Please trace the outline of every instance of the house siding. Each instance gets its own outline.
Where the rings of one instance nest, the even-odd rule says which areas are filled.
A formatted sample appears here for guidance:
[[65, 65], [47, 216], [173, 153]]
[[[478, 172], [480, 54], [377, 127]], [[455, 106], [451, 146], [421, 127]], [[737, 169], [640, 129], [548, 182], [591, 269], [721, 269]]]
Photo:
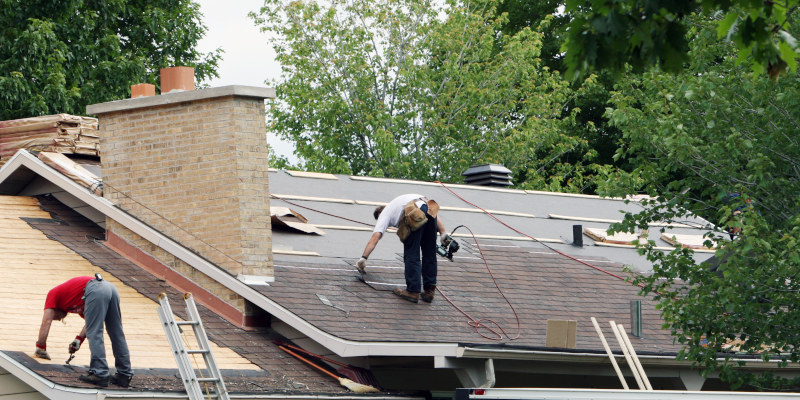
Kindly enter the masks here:
[[45, 400], [46, 397], [37, 392], [28, 385], [4, 369], [0, 367], [0, 400]]

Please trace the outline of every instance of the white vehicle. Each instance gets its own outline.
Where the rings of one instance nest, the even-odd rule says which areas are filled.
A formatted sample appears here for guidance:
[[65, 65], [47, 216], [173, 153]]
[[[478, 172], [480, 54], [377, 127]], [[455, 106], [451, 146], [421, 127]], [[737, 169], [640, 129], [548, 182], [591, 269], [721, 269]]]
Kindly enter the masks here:
[[796, 399], [800, 398], [800, 393], [731, 392], [698, 391], [652, 390], [583, 389], [526, 388], [465, 388], [456, 390], [455, 400], [590, 400], [612, 399], [617, 400], [724, 400], [761, 400]]

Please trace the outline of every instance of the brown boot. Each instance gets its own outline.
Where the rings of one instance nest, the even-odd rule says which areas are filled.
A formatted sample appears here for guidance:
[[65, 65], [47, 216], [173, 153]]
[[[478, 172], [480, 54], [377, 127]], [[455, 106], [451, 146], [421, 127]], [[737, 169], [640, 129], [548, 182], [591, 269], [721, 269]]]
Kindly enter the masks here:
[[436, 292], [436, 285], [432, 285], [424, 290], [421, 294], [421, 299], [426, 302], [430, 304], [433, 300]]
[[416, 292], [410, 292], [404, 289], [397, 288], [393, 290], [393, 293], [402, 298], [409, 301], [414, 303], [418, 303], [419, 298], [420, 294]]

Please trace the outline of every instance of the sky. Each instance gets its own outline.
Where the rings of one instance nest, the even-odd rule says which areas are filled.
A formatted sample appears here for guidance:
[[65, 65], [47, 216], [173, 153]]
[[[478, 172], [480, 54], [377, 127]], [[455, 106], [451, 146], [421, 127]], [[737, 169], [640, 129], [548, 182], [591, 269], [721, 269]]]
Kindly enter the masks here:
[[[250, 11], [257, 11], [264, 4], [264, 0], [194, 0], [200, 5], [204, 23], [207, 28], [206, 36], [198, 44], [199, 51], [208, 52], [221, 47], [225, 52], [218, 68], [219, 77], [207, 82], [212, 87], [231, 85], [242, 85], [260, 87], [267, 87], [265, 81], [269, 79], [277, 79], [280, 73], [280, 65], [275, 59], [275, 54], [269, 41], [269, 36], [259, 30], [247, 15]], [[268, 144], [280, 155], [287, 156], [293, 163], [298, 160], [292, 155], [293, 147], [290, 143], [279, 140], [274, 134], [268, 133]]]

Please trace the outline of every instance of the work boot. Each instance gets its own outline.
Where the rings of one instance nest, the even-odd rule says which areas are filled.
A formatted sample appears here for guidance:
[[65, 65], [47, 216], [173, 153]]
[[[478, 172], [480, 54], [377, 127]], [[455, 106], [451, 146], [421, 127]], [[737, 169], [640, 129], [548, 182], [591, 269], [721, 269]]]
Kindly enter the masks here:
[[424, 290], [421, 294], [421, 299], [426, 302], [430, 304], [433, 300], [436, 292], [436, 285], [432, 285]]
[[393, 290], [393, 293], [402, 298], [409, 301], [414, 303], [418, 303], [419, 297], [419, 293], [415, 292], [410, 292], [404, 289], [397, 288]]
[[109, 376], [104, 377], [100, 377], [96, 375], [91, 371], [86, 375], [81, 375], [78, 379], [84, 382], [90, 383], [99, 386], [103, 387], [107, 387], [109, 382]]
[[123, 375], [118, 372], [110, 378], [111, 383], [124, 388], [128, 388], [130, 386], [130, 382], [132, 378], [132, 375]]

